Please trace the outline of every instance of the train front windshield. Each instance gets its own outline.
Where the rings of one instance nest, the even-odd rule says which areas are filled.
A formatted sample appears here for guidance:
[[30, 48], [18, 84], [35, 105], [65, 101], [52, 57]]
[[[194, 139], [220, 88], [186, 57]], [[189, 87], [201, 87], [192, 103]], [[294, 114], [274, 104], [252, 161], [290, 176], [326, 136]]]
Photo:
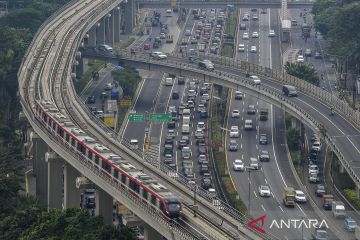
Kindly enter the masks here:
[[179, 212], [181, 207], [180, 203], [168, 203], [167, 206], [168, 204], [168, 208], [169, 212]]

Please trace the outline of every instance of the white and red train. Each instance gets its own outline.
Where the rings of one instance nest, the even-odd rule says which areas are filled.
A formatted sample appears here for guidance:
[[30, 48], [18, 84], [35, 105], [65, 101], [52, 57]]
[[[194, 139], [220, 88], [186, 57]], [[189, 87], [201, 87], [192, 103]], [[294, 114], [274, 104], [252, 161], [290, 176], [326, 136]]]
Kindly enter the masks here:
[[121, 184], [122, 187], [141, 200], [152, 208], [160, 211], [163, 216], [171, 219], [180, 217], [182, 206], [181, 200], [177, 197], [164, 186], [159, 183], [143, 172], [137, 169], [130, 163], [114, 153], [108, 148], [100, 144], [94, 139], [89, 136], [60, 112], [52, 102], [43, 100], [36, 102], [36, 117], [49, 132], [74, 150], [84, 158], [103, 172], [109, 177]]

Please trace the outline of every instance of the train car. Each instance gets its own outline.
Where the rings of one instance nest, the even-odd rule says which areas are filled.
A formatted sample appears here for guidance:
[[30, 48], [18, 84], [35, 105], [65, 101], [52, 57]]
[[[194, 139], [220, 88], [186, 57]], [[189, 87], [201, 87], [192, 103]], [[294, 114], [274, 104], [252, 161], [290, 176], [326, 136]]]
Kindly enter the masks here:
[[40, 123], [54, 136], [105, 174], [114, 181], [118, 183], [125, 189], [133, 195], [142, 200], [142, 202], [148, 205], [155, 210], [160, 212], [163, 217], [167, 219], [172, 219], [180, 217], [182, 208], [182, 204], [179, 198], [168, 189], [134, 166], [130, 163], [111, 151], [109, 148], [99, 143], [93, 138], [89, 136], [81, 129], [77, 126], [66, 116], [62, 114], [51, 101], [41, 101], [36, 103], [36, 116]]

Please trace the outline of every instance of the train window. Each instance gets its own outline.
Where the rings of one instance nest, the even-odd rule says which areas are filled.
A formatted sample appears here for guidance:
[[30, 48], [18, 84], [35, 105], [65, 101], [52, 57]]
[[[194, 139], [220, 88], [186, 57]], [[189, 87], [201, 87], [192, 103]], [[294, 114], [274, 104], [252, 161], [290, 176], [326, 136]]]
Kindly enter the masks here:
[[114, 176], [117, 180], [119, 176], [119, 173], [115, 168], [114, 171]]
[[102, 161], [102, 168], [108, 172], [109, 174], [111, 171], [111, 167], [107, 162], [103, 161]]
[[56, 130], [56, 126], [55, 122], [53, 122], [53, 126], [52, 127], [54, 131]]
[[78, 142], [77, 147], [78, 151], [79, 151], [83, 154], [87, 153], [86, 152], [86, 149], [85, 148], [82, 144]]
[[156, 205], [156, 197], [153, 195], [151, 195], [151, 203], [154, 205]]
[[99, 158], [96, 154], [95, 156], [95, 163], [98, 164], [99, 164]]
[[43, 114], [43, 118], [44, 122], [47, 122], [48, 118], [46, 114]]
[[71, 138], [71, 144], [74, 148], [76, 144], [76, 143], [75, 139]]
[[135, 189], [135, 185], [137, 185], [131, 180], [130, 179], [129, 185], [130, 189], [134, 190]]
[[93, 154], [89, 149], [88, 151], [88, 157], [91, 161], [92, 160]]
[[65, 136], [65, 139], [68, 143], [70, 141], [70, 137], [67, 133]]
[[148, 192], [147, 191], [143, 189], [143, 198], [147, 200], [148, 198]]
[[160, 203], [160, 210], [164, 212], [164, 208], [162, 203]]
[[122, 174], [121, 177], [121, 182], [125, 184], [126, 184], [126, 175]]

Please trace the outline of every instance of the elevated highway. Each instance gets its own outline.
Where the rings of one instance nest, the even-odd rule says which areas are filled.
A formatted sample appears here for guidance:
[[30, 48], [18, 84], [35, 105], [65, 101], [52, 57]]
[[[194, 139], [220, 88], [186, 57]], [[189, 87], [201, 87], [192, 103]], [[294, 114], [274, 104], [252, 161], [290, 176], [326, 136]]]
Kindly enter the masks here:
[[[109, 61], [112, 59], [113, 61], [120, 62], [149, 70], [158, 71], [171, 72], [183, 75], [187, 75], [232, 88], [242, 87], [247, 94], [253, 95], [262, 100], [272, 103], [296, 116], [302, 121], [306, 122], [310, 127], [320, 134], [338, 157], [342, 165], [349, 174], [358, 187], [360, 186], [360, 152], [359, 148], [360, 144], [360, 113], [349, 107], [347, 103], [326, 91], [311, 84], [281, 72], [253, 64], [211, 54], [199, 57], [211, 60], [215, 65], [215, 72], [209, 72], [201, 70], [195, 65], [187, 63], [187, 58], [186, 54], [176, 54], [170, 55], [166, 61], [159, 61], [151, 59], [148, 53], [139, 52], [134, 55], [124, 52], [114, 56], [102, 56], [91, 53], [83, 55]], [[298, 97], [294, 98], [287, 98], [282, 95], [282, 84], [290, 84], [296, 86], [300, 93]], [[262, 79], [262, 85], [257, 87], [253, 85], [249, 78], [245, 77], [245, 73], [259, 75]], [[336, 112], [334, 117], [330, 117], [330, 107], [335, 108]]]
[[[217, 0], [211, 1], [204, 1], [182, 0], [175, 1], [171, 0], [137, 0], [137, 3], [140, 8], [171, 8], [175, 7], [188, 8], [223, 8], [228, 5], [232, 5], [236, 7], [245, 8], [281, 8], [282, 5], [281, 0], [258, 0], [248, 1], [250, 0], [244, 1], [215, 1]], [[314, 3], [310, 1], [306, 1], [302, 0], [303, 1], [288, 1], [287, 6], [289, 8], [311, 8]]]
[[[141, 152], [131, 150], [125, 138], [119, 143], [115, 134], [105, 127], [97, 122], [76, 95], [72, 84], [77, 63], [81, 55], [77, 50], [92, 26], [96, 25], [100, 19], [122, 2], [121, 0], [84, 0], [70, 2], [58, 11], [40, 27], [26, 53], [18, 73], [20, 100], [25, 115], [36, 132], [46, 143], [68, 163], [86, 177], [117, 200], [121, 202], [163, 236], [170, 239], [277, 239], [269, 234], [259, 236], [243, 226], [250, 220], [229, 206], [220, 202], [221, 208], [212, 205], [214, 197], [201, 189], [197, 190], [197, 201], [193, 203], [194, 188], [187, 186], [187, 180], [181, 176], [174, 174], [163, 166], [159, 169], [151, 165], [152, 159], [146, 159]], [[125, 190], [116, 182], [112, 181], [108, 176], [88, 162], [81, 154], [52, 134], [35, 117], [35, 102], [41, 100], [51, 100], [60, 111], [90, 135], [105, 144], [115, 153], [127, 160], [132, 161], [137, 168], [141, 169], [151, 176], [160, 181], [182, 199], [185, 206], [183, 221], [185, 225], [177, 221], [171, 222], [166, 221], [159, 213]], [[192, 211], [196, 207], [197, 218], [193, 218]]]

